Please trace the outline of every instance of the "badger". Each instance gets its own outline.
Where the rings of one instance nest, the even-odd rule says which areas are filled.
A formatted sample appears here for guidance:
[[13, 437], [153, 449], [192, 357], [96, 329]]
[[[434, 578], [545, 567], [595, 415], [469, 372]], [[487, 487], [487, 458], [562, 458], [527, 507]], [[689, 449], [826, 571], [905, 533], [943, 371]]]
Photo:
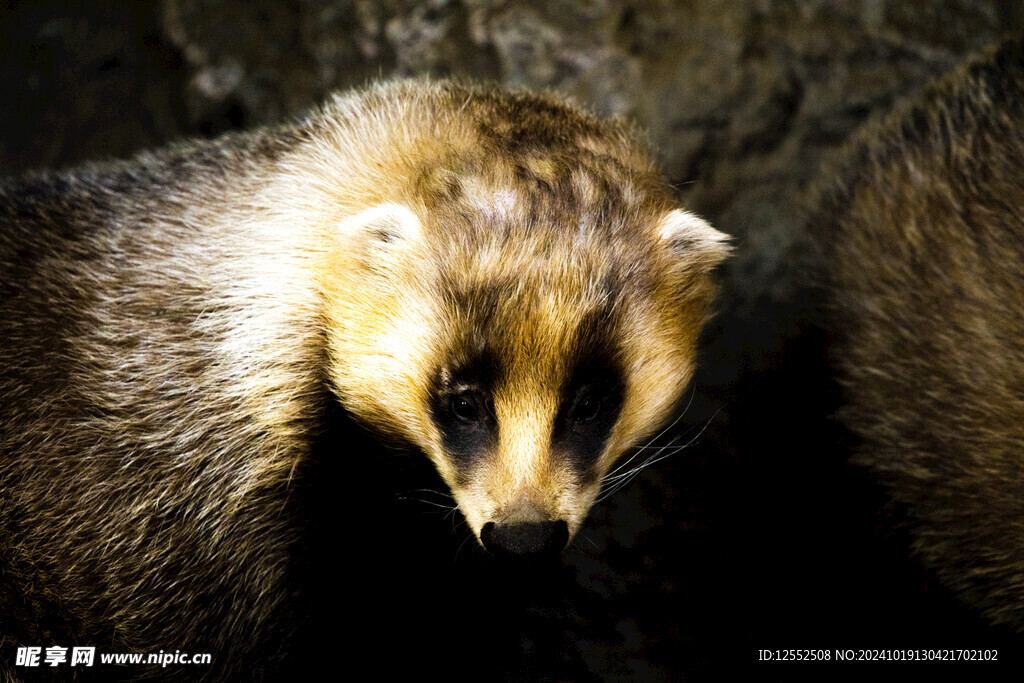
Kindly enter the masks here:
[[924, 93], [858, 135], [820, 201], [810, 225], [817, 248], [823, 317], [830, 336], [828, 354], [843, 397], [834, 418], [848, 431], [854, 444], [853, 463], [870, 473], [888, 491], [893, 519], [904, 519], [917, 557], [953, 594], [988, 619], [1024, 632], [1024, 199], [1024, 48], [1019, 40], [1003, 44], [930, 85]]
[[697, 340], [714, 292], [711, 271], [728, 253], [727, 239], [699, 217], [678, 207], [640, 135], [622, 121], [600, 119], [554, 96], [448, 82], [400, 81], [336, 96], [299, 122], [199, 141], [63, 172], [36, 172], [0, 183], [0, 599], [4, 647], [57, 637], [88, 639], [139, 652], [199, 643], [224, 657], [250, 655], [293, 591], [285, 583], [298, 521], [281, 511], [333, 402], [383, 436], [413, 445], [436, 465], [476, 538], [495, 555], [557, 553], [577, 533], [613, 463], [672, 416], [694, 371]]

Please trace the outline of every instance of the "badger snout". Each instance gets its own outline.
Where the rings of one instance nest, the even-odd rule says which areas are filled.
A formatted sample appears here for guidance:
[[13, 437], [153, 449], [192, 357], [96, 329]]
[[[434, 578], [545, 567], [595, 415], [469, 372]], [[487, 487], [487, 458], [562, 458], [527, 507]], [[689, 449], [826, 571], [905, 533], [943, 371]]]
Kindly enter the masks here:
[[481, 531], [481, 540], [486, 549], [495, 555], [520, 557], [527, 556], [556, 555], [565, 547], [569, 539], [568, 526], [564, 520], [555, 521], [498, 523], [489, 522], [484, 525]]

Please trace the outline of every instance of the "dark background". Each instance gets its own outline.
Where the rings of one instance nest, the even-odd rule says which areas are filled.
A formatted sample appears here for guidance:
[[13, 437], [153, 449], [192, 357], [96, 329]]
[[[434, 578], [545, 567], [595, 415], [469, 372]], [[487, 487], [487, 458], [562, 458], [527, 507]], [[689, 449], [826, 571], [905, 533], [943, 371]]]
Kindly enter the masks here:
[[[802, 217], [825, 165], [855, 128], [983, 46], [1024, 26], [1022, 3], [961, 0], [886, 3], [875, 0], [723, 2], [533, 1], [251, 1], [81, 2], [4, 2], [0, 19], [0, 173], [127, 155], [184, 136], [206, 136], [298, 115], [334, 89], [358, 86], [370, 79], [423, 74], [493, 79], [511, 85], [555, 89], [602, 113], [627, 115], [646, 128], [683, 203], [735, 237], [737, 255], [721, 270], [720, 312], [707, 333], [693, 401], [674, 436], [693, 444], [643, 472], [632, 484], [595, 508], [587, 526], [556, 567], [509, 567], [484, 556], [451, 504], [422, 457], [384, 447], [340, 417], [305, 485], [310, 523], [307, 590], [314, 619], [295, 664], [317, 657], [338, 670], [369, 663], [377, 672], [458, 677], [576, 680], [819, 680], [953, 676], [981, 680], [1014, 674], [1022, 641], [1003, 628], [992, 628], [953, 600], [909, 553], [899, 510], [890, 508], [870, 477], [844, 465], [848, 438], [827, 420], [836, 399], [822, 361], [824, 340], [813, 331], [800, 267], [809, 230]], [[998, 648], [1003, 664], [758, 663], [758, 649]]]

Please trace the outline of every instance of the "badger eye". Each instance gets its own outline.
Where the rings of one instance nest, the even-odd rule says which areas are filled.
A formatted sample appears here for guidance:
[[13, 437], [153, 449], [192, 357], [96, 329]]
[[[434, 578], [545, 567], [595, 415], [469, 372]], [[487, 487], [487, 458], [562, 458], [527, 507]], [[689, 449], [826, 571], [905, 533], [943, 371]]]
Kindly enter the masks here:
[[459, 419], [468, 422], [473, 422], [478, 421], [481, 417], [481, 412], [480, 405], [475, 396], [471, 394], [459, 394], [454, 396], [450, 400], [450, 404], [451, 412]]
[[600, 398], [592, 394], [587, 393], [580, 396], [573, 405], [570, 414], [570, 419], [577, 423], [588, 423], [592, 422], [601, 414], [602, 402]]

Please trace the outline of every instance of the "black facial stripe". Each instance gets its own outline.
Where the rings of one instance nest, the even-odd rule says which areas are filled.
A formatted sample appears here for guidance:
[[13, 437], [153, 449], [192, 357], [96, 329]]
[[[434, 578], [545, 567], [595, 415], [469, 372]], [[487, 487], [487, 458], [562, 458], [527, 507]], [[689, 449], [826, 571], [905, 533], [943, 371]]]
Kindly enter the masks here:
[[577, 344], [578, 351], [572, 362], [568, 380], [562, 389], [561, 400], [552, 435], [552, 449], [567, 458], [585, 481], [593, 481], [597, 475], [595, 465], [620, 414], [625, 394], [624, 374], [616, 350], [607, 340], [614, 338], [614, 321], [611, 315], [598, 313], [585, 320], [579, 332]]
[[455, 355], [466, 359], [451, 367], [439, 368], [429, 392], [429, 414], [441, 433], [443, 446], [460, 476], [482, 454], [494, 449], [497, 444], [498, 428], [493, 405], [494, 389], [500, 378], [500, 366], [494, 353], [479, 341], [468, 343], [464, 351]]

